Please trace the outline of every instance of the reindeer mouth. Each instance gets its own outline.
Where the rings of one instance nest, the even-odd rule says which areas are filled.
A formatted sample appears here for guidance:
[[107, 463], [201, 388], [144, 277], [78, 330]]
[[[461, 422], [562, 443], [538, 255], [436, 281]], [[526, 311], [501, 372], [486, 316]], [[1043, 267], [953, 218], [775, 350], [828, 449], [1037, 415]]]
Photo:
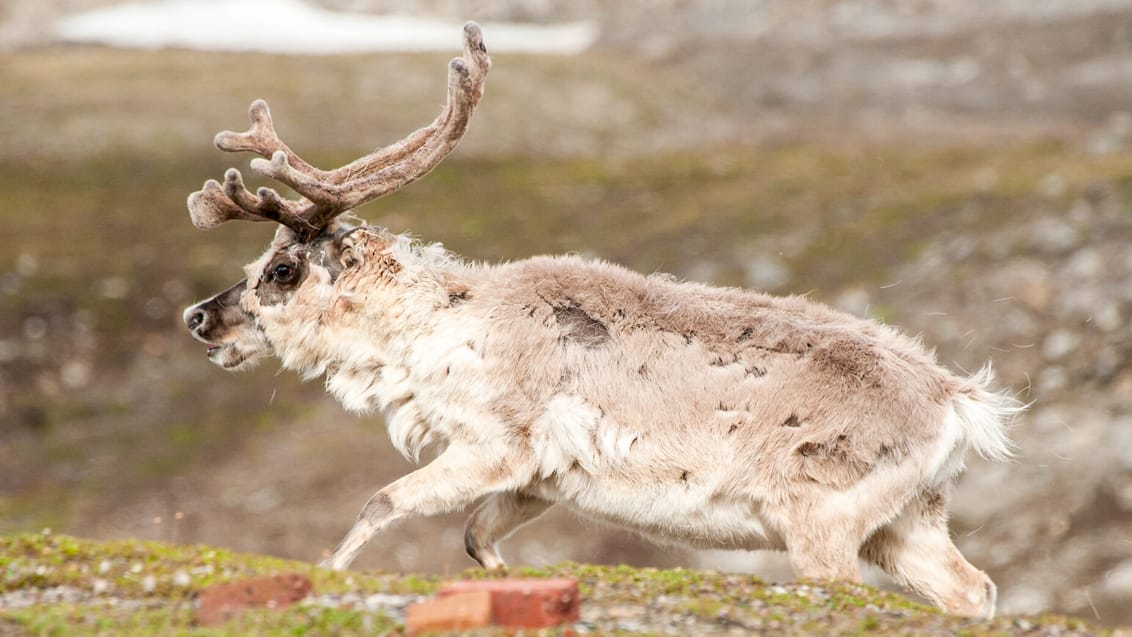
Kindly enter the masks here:
[[234, 344], [222, 344], [206, 343], [206, 355], [210, 362], [223, 368], [230, 370], [238, 368], [246, 362], [250, 356], [239, 348], [234, 346]]
[[206, 355], [211, 362], [224, 366], [227, 361], [227, 357], [221, 355], [231, 348], [227, 345], [210, 343], [206, 343]]

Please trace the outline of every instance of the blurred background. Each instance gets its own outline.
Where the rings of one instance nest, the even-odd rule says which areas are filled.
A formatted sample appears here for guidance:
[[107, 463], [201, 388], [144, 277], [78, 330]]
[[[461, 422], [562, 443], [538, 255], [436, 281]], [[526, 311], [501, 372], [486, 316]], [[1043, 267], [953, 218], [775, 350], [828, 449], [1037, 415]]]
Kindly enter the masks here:
[[[234, 282], [272, 236], [267, 224], [233, 223], [207, 233], [192, 228], [184, 204], [187, 194], [249, 158], [222, 154], [210, 142], [219, 129], [245, 129], [248, 102], [266, 97], [284, 140], [315, 165], [336, 166], [428, 123], [444, 103], [445, 61], [458, 53], [463, 20], [480, 20], [494, 61], [485, 96], [462, 147], [428, 178], [359, 212], [371, 222], [440, 242], [471, 259], [494, 261], [568, 250], [689, 279], [802, 295], [918, 333], [953, 370], [972, 370], [992, 360], [1003, 384], [1034, 404], [1014, 432], [1022, 452], [1014, 464], [990, 465], [974, 459], [958, 487], [952, 527], [963, 552], [998, 582], [1002, 613], [1058, 611], [1109, 624], [1132, 622], [1132, 165], [1132, 2], [1125, 0], [421, 0], [214, 0], [119, 3], [109, 0], [5, 0], [0, 5], [0, 458], [0, 534], [51, 529], [87, 537], [159, 539], [315, 560], [334, 545], [373, 491], [411, 469], [388, 443], [380, 419], [349, 416], [314, 382], [303, 384], [271, 362], [233, 376], [211, 365], [180, 323], [181, 308]], [[783, 556], [657, 548], [626, 534], [554, 510], [503, 545], [513, 566], [570, 560], [752, 571], [770, 579], [791, 577]], [[462, 543], [463, 514], [406, 523], [370, 544], [357, 567], [450, 573], [469, 567]]]

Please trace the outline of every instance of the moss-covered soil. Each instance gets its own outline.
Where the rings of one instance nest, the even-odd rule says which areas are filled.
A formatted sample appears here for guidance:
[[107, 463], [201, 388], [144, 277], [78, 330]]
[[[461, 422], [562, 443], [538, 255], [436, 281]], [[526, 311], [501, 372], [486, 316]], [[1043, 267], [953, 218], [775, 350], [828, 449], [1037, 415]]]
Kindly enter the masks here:
[[[338, 635], [403, 634], [404, 606], [432, 593], [447, 579], [495, 577], [477, 569], [447, 577], [373, 572], [337, 573], [305, 563], [263, 556], [238, 554], [216, 548], [135, 541], [98, 542], [45, 532], [0, 538], [0, 634], [65, 635]], [[949, 616], [896, 595], [861, 585], [804, 583], [770, 584], [751, 576], [677, 569], [667, 570], [610, 567], [566, 563], [542, 569], [522, 568], [510, 574], [525, 577], [573, 577], [579, 580], [583, 603], [582, 620], [569, 628], [580, 634], [802, 634], [1035, 635], [1103, 635], [1111, 632], [1092, 628], [1081, 620], [1057, 616], [1003, 617], [985, 623]], [[285, 611], [252, 611], [221, 626], [205, 628], [193, 625], [192, 611], [197, 593], [212, 584], [279, 572], [303, 573], [314, 582], [311, 597]], [[563, 628], [544, 632], [561, 635]]]

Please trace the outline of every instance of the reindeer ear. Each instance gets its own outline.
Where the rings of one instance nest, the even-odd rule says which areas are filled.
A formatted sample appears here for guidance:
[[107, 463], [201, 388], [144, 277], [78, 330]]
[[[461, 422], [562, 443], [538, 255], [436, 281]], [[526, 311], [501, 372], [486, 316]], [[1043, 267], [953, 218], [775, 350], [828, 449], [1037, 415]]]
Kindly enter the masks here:
[[360, 266], [365, 262], [361, 243], [354, 230], [350, 230], [335, 238], [333, 242], [333, 248], [335, 261], [344, 269], [348, 269]]

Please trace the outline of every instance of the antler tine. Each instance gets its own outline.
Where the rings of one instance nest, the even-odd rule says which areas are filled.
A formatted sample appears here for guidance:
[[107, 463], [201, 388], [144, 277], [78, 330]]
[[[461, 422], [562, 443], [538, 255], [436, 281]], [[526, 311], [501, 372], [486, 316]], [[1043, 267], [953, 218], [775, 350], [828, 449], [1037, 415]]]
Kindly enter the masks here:
[[[367, 174], [402, 159], [415, 152], [437, 132], [442, 129], [449, 118], [456, 100], [453, 99], [453, 85], [450, 73], [448, 85], [448, 97], [444, 109], [431, 124], [412, 133], [403, 139], [332, 171], [328, 175], [333, 183], [342, 183], [363, 174]], [[470, 75], [478, 85], [478, 92], [472, 96], [474, 105], [482, 97], [484, 77], [491, 65], [480, 27], [474, 22], [467, 22], [464, 27], [464, 61], [469, 67]]]
[[[222, 140], [234, 150], [253, 150], [269, 160], [253, 160], [251, 166], [258, 173], [286, 184], [319, 206], [328, 210], [343, 211], [356, 206], [341, 204], [343, 189], [333, 188], [401, 161], [417, 152], [447, 127], [452, 118], [453, 111], [466, 105], [473, 109], [482, 96], [484, 79], [491, 64], [479, 25], [471, 21], [464, 26], [464, 58], [455, 58], [450, 65], [448, 99], [440, 115], [428, 126], [418, 130], [401, 140], [332, 171], [321, 171], [310, 166], [286, 147], [275, 135], [267, 105], [261, 99], [253, 104], [250, 113], [254, 128], [245, 134], [223, 133], [217, 136], [217, 146]], [[276, 145], [260, 144], [254, 147], [252, 142], [261, 129]], [[466, 128], [466, 117], [455, 136], [458, 140]], [[269, 148], [277, 148], [269, 156], [261, 151]]]
[[280, 222], [304, 236], [316, 232], [339, 214], [394, 191], [427, 174], [454, 149], [466, 130], [472, 112], [482, 96], [484, 80], [491, 65], [479, 26], [471, 21], [464, 26], [464, 56], [449, 62], [447, 103], [439, 116], [429, 125], [390, 145], [332, 171], [319, 170], [299, 157], [277, 136], [267, 102], [255, 100], [249, 108], [250, 128], [242, 133], [223, 131], [213, 141], [220, 150], [231, 152], [250, 151], [262, 156], [251, 161], [252, 169], [291, 187], [306, 200], [286, 200], [269, 188], [260, 188], [255, 195], [247, 190], [238, 171], [228, 170], [223, 186], [214, 180], [209, 180], [201, 191], [191, 194], [188, 203], [194, 225], [207, 229], [231, 219]]
[[[427, 174], [455, 148], [466, 131], [472, 113], [482, 97], [485, 78], [491, 64], [479, 25], [470, 21], [464, 28], [464, 57], [451, 60], [449, 64], [447, 103], [444, 110], [431, 126], [417, 131], [401, 142], [353, 163], [339, 170], [359, 170], [361, 174], [353, 175], [342, 183], [318, 183], [289, 166], [286, 158], [277, 152], [270, 162], [253, 162], [254, 169], [288, 184], [309, 198], [308, 192], [316, 192], [319, 199], [334, 204], [317, 207], [307, 219], [314, 227], [322, 227], [333, 217], [395, 191]], [[380, 166], [374, 159], [380, 155], [400, 157], [395, 163]]]
[[309, 225], [303, 216], [311, 206], [307, 201], [283, 199], [275, 190], [267, 187], [260, 187], [255, 195], [246, 189], [239, 171], [235, 169], [229, 169], [225, 174], [224, 190], [226, 195], [240, 207], [251, 214], [261, 216], [268, 220], [275, 221], [301, 232], [309, 229]]
[[188, 206], [193, 223], [199, 228], [209, 229], [229, 220], [272, 221], [285, 225], [299, 232], [307, 232], [311, 227], [302, 214], [311, 206], [307, 202], [282, 199], [276, 192], [269, 188], [261, 188], [256, 195], [247, 190], [238, 169], [229, 169], [225, 174], [225, 180], [223, 186], [215, 180], [208, 180], [201, 191], [193, 192], [188, 199]]
[[[341, 184], [319, 179], [292, 166], [284, 152], [276, 152], [270, 160], [251, 160], [251, 169], [264, 176], [285, 183], [318, 206], [318, 219], [309, 219], [311, 224], [317, 226], [328, 221], [336, 215], [399, 188], [429, 172], [444, 156], [450, 153], [466, 127], [470, 106], [469, 98], [474, 92], [470, 85], [468, 64], [456, 57], [448, 66], [448, 102], [439, 120], [439, 126], [419, 130], [399, 143], [387, 148], [390, 155], [401, 156], [400, 161], [390, 164], [376, 161], [376, 155], [383, 154], [384, 149], [343, 167], [341, 174], [349, 174], [346, 169], [358, 172]], [[414, 160], [421, 164], [417, 170], [409, 170], [407, 164], [412, 164]], [[437, 148], [445, 151], [437, 156], [433, 150]], [[427, 157], [432, 161], [420, 162]]]
[[342, 206], [346, 209], [351, 209], [395, 191], [427, 174], [455, 149], [466, 130], [482, 89], [482, 84], [474, 81], [464, 60], [458, 58], [451, 61], [449, 69], [450, 98], [453, 102], [451, 113], [441, 129], [427, 140], [421, 147], [401, 160], [369, 175], [363, 175], [343, 185]]
[[244, 132], [222, 131], [215, 136], [214, 143], [219, 149], [228, 152], [251, 151], [265, 158], [271, 158], [276, 152], [283, 152], [292, 166], [303, 172], [319, 178], [326, 178], [327, 173], [309, 164], [290, 149], [276, 133], [268, 104], [265, 100], [259, 99], [253, 101], [249, 107], [250, 128]]
[[[270, 188], [262, 188], [254, 194], [247, 190], [239, 170], [231, 169], [226, 171], [223, 186], [215, 180], [208, 180], [201, 191], [193, 192], [188, 199], [188, 206], [193, 223], [199, 228], [208, 229], [229, 220], [274, 221], [290, 227], [298, 232], [309, 231], [303, 212], [312, 205], [304, 201], [285, 200]], [[214, 143], [219, 149], [228, 152], [250, 151], [268, 157], [277, 152], [288, 156], [293, 165], [316, 176], [324, 173], [303, 160], [283, 143], [275, 131], [268, 105], [265, 100], [254, 100], [249, 108], [250, 129], [242, 133], [223, 131], [215, 136]]]
[[205, 182], [202, 190], [191, 193], [188, 198], [187, 204], [193, 224], [200, 229], [210, 229], [226, 221], [237, 219], [256, 221], [262, 221], [266, 219], [250, 214], [234, 203], [224, 191], [223, 187], [216, 180], [210, 179]]

